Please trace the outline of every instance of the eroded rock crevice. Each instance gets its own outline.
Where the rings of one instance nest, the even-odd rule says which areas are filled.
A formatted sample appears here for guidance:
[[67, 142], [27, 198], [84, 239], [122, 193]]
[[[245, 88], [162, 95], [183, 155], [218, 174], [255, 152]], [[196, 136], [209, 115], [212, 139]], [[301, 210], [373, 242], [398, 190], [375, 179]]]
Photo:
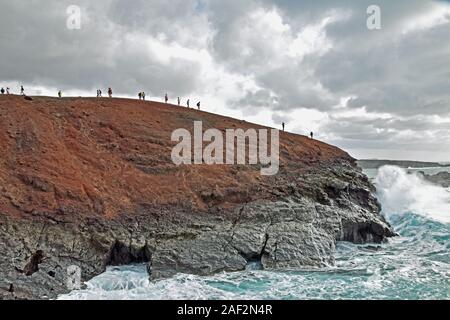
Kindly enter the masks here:
[[341, 241], [349, 242], [357, 244], [376, 243], [382, 243], [386, 241], [388, 237], [392, 237], [398, 235], [390, 229], [388, 225], [380, 222], [368, 221], [363, 222], [351, 221], [347, 221], [342, 224], [342, 228], [343, 228], [341, 236], [336, 240]]
[[147, 263], [151, 261], [152, 254], [148, 246], [140, 247], [136, 247], [132, 245], [128, 245], [118, 240], [116, 240], [112, 246], [108, 256], [106, 260], [106, 266], [116, 266], [127, 265], [137, 263]]
[[25, 266], [23, 270], [23, 272], [26, 276], [30, 276], [39, 271], [39, 265], [43, 262], [44, 258], [44, 252], [41, 250], [37, 250], [31, 257], [29, 261]]

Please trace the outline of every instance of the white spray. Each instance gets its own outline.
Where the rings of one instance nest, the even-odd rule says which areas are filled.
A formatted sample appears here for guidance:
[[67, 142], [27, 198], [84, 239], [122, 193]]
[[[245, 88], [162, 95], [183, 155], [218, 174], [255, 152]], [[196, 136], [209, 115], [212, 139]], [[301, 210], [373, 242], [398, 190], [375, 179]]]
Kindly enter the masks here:
[[385, 166], [379, 169], [375, 182], [377, 189], [377, 196], [383, 207], [383, 211], [385, 215], [402, 214], [410, 212], [416, 214], [444, 223], [450, 223], [450, 191], [446, 189], [428, 182], [416, 174], [409, 174], [403, 169], [393, 166]]

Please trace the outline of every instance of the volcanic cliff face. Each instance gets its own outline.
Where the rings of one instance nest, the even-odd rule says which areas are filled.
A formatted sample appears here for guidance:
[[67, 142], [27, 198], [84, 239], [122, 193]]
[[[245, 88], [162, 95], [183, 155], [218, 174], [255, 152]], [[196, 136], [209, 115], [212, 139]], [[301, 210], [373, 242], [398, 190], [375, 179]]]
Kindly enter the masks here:
[[192, 131], [194, 121], [203, 121], [203, 128], [232, 129], [263, 128], [245, 122], [199, 111], [157, 103], [122, 99], [89, 99], [75, 98], [59, 99], [36, 97], [31, 101], [15, 96], [0, 96], [0, 298], [52, 298], [66, 291], [67, 267], [74, 265], [81, 267], [83, 281], [103, 272], [106, 266], [147, 261], [150, 278], [156, 279], [180, 272], [200, 274], [242, 270], [251, 262], [259, 262], [265, 269], [282, 269], [329, 265], [333, 263], [333, 251], [337, 240], [359, 243], [383, 241], [394, 233], [381, 215], [379, 205], [372, 195], [373, 187], [348, 154], [332, 146], [300, 136], [286, 133], [280, 133], [280, 170], [277, 176], [261, 176], [259, 167], [254, 165], [188, 165], [176, 166], [171, 162], [172, 131], [181, 127]]

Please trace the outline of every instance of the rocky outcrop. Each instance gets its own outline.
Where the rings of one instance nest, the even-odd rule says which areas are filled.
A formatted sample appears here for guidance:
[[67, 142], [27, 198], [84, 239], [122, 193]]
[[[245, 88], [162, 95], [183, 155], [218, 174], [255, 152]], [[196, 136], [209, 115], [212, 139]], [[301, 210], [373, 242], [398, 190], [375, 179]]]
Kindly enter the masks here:
[[219, 128], [249, 128], [258, 126], [241, 121], [172, 106], [128, 100], [34, 98], [32, 102], [14, 97], [0, 97], [0, 143], [3, 149], [0, 172], [0, 245], [5, 249], [0, 258], [0, 296], [4, 298], [47, 299], [67, 291], [67, 267], [75, 265], [81, 268], [83, 281], [104, 272], [106, 266], [147, 262], [150, 278], [157, 279], [181, 272], [205, 275], [223, 271], [242, 271], [250, 264], [267, 269], [283, 270], [332, 265], [336, 241], [350, 241], [355, 243], [380, 242], [395, 234], [380, 214], [380, 206], [372, 195], [373, 187], [351, 157], [337, 148], [300, 136], [283, 133], [281, 137], [280, 157], [281, 165], [279, 175], [262, 178], [258, 166], [174, 166], [170, 160], [170, 131], [182, 127], [191, 128], [193, 120], [203, 120], [204, 126]]
[[440, 172], [436, 174], [432, 175], [425, 174], [424, 172], [420, 172], [424, 179], [428, 181], [441, 186], [445, 188], [449, 188], [450, 186], [450, 172], [447, 172], [443, 171], [445, 172]]

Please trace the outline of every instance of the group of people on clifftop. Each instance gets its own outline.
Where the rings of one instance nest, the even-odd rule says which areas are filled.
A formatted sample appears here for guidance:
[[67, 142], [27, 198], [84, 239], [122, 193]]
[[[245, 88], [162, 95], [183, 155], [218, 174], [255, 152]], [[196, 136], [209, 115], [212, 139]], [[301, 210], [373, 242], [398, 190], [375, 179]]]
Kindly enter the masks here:
[[[111, 99], [113, 95], [113, 93], [112, 89], [110, 86], [108, 89], [108, 95]], [[100, 89], [98, 89], [96, 94], [97, 96], [97, 98], [101, 98], [102, 96], [102, 90]]]
[[[282, 122], [282, 131], [285, 132], [285, 128], [286, 126], [285, 122]], [[314, 132], [310, 132], [310, 138], [313, 139], [314, 139]]]
[[[141, 100], [145, 101], [146, 99], [146, 93], [142, 91], [138, 93], [138, 99]], [[111, 99], [113, 95], [113, 93], [111, 87], [109, 87], [108, 90], [108, 95]], [[167, 93], [166, 93], [164, 97], [164, 100], [166, 104], [169, 103], [169, 97]], [[101, 98], [102, 96], [102, 92], [99, 88], [97, 91], [97, 98]], [[177, 105], [180, 106], [181, 106], [181, 99], [179, 96], [177, 99]], [[199, 111], [200, 109], [201, 111], [201, 102], [199, 101], [196, 105]], [[190, 99], [187, 99], [186, 104], [187, 107], [190, 108]], [[58, 94], [59, 97], [61, 97], [61, 91], [59, 91]]]
[[[146, 93], [144, 92], [139, 92], [138, 95], [139, 100], [141, 100], [145, 101], [146, 99]], [[10, 94], [10, 89], [8, 86], [6, 89], [2, 87], [0, 90], [1, 95], [2, 94]], [[108, 90], [108, 94], [109, 98], [113, 98], [113, 91], [111, 87], [109, 87]], [[98, 89], [96, 93], [97, 98], [102, 98], [102, 90]], [[25, 90], [23, 86], [20, 86], [20, 94], [24, 96], [25, 96]], [[164, 98], [165, 104], [169, 103], [169, 97], [167, 93], [166, 93]], [[62, 90], [59, 90], [57, 94], [59, 98], [62, 98]], [[196, 105], [199, 111], [200, 109], [201, 111], [201, 102], [199, 101]], [[181, 98], [179, 97], [178, 96], [177, 101], [178, 106], [181, 106]], [[186, 104], [187, 108], [190, 108], [190, 99], [187, 99]], [[283, 131], [284, 129], [284, 123], [283, 125]]]
[[0, 92], [2, 95], [6, 93], [6, 94], [10, 94], [10, 88], [8, 87], [7, 86], [6, 90], [2, 87], [0, 91]]
[[[169, 97], [167, 93], [166, 92], [164, 99], [166, 104], [169, 103]], [[181, 98], [179, 97], [178, 96], [177, 101], [178, 106], [181, 106]], [[186, 104], [187, 108], [190, 108], [190, 99], [187, 99]], [[197, 106], [198, 110], [201, 110], [201, 102], [199, 101], [196, 106]]]
[[138, 94], [139, 100], [141, 100], [145, 101], [146, 96], [145, 92], [141, 92]]
[[[5, 87], [1, 87], [0, 92], [0, 94], [4, 95], [5, 94], [9, 95], [11, 90], [9, 87], [3, 88]], [[25, 91], [23, 86], [20, 86], [20, 93], [21, 95], [25, 95]]]
[[[6, 86], [6, 90], [4, 87], [1, 87], [0, 92], [0, 94], [4, 95], [5, 94], [9, 95], [10, 93], [10, 88]], [[139, 92], [138, 95], [139, 100], [141, 100], [145, 101], [146, 97], [146, 96], [145, 92]], [[111, 87], [109, 87], [108, 90], [108, 94], [109, 98], [113, 98], [113, 92]], [[22, 84], [20, 87], [20, 94], [25, 97], [25, 90]], [[101, 89], [97, 89], [97, 98], [101, 98], [102, 97], [102, 93]], [[169, 97], [167, 93], [166, 93], [164, 97], [165, 104], [169, 103]], [[282, 131], [284, 132], [286, 128], [286, 126], [285, 122], [282, 122]], [[177, 101], [178, 106], [181, 106], [181, 98], [179, 97], [178, 96]], [[190, 99], [187, 99], [186, 104], [187, 108], [190, 108]], [[199, 101], [196, 106], [197, 106], [198, 110], [201, 110], [201, 102]], [[58, 92], [58, 97], [62, 99], [62, 92], [60, 89]], [[314, 140], [314, 132], [310, 132], [310, 138]]]

